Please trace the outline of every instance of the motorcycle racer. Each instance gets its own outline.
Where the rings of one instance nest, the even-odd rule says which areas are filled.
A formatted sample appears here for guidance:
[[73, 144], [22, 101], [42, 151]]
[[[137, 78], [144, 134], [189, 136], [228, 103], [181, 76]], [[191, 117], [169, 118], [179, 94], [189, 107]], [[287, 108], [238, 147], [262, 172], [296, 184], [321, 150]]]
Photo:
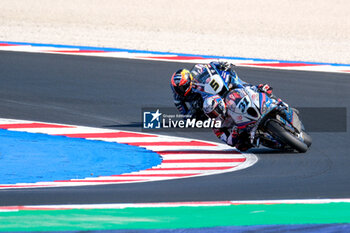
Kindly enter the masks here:
[[306, 152], [312, 143], [311, 137], [305, 132], [305, 128], [300, 120], [299, 112], [282, 101], [270, 98], [267, 93], [262, 93], [254, 86], [245, 86], [247, 87], [237, 88], [227, 93], [222, 97], [218, 95], [213, 95], [206, 98], [203, 103], [203, 111], [209, 118], [216, 121], [212, 128], [217, 137], [228, 145], [233, 147], [235, 146], [238, 150], [245, 151], [252, 147], [256, 147], [262, 145], [268, 148], [297, 151], [302, 153]]
[[[245, 151], [252, 147], [249, 138], [249, 132], [255, 121], [248, 123], [241, 123], [242, 117], [236, 114], [235, 115], [236, 106], [242, 98], [243, 94], [241, 88], [237, 88], [232, 90], [227, 93], [222, 97], [218, 95], [213, 95], [208, 97], [204, 99], [203, 104], [203, 111], [207, 117], [217, 120], [221, 121], [221, 128], [212, 128], [213, 131], [218, 138], [223, 141], [228, 145], [233, 147], [235, 146], [238, 150]], [[270, 98], [275, 98], [272, 93], [272, 89], [269, 85], [265, 84], [261, 84], [257, 86], [247, 84], [257, 91], [266, 93]], [[280, 98], [276, 100], [281, 101]]]
[[236, 148], [241, 151], [245, 151], [252, 147], [249, 141], [249, 135], [248, 133], [249, 129], [249, 125], [240, 125], [235, 122], [234, 112], [236, 107], [235, 98], [240, 94], [234, 90], [226, 95], [225, 100], [218, 95], [214, 95], [209, 97], [204, 100], [203, 105], [203, 110], [206, 115], [210, 118], [214, 119], [217, 121], [221, 121], [221, 128], [212, 128], [213, 132], [217, 137], [228, 145]]
[[200, 85], [208, 74], [208, 70], [211, 69], [211, 72], [219, 72], [220, 74], [225, 71], [229, 73], [226, 77], [229, 89], [233, 89], [239, 85], [246, 84], [239, 79], [234, 69], [234, 65], [226, 62], [211, 62], [208, 64], [197, 64], [193, 66], [191, 70], [181, 69], [177, 71], [172, 75], [171, 80], [171, 88], [173, 92], [174, 99], [174, 103], [180, 113], [184, 115], [188, 116], [188, 118], [205, 119], [206, 117], [202, 110], [203, 103], [203, 99], [209, 95], [203, 91]]
[[181, 69], [176, 71], [171, 78], [171, 87], [173, 92], [174, 98], [174, 103], [179, 112], [187, 118], [191, 118], [202, 119], [203, 115], [201, 109], [201, 105], [203, 104], [203, 100], [202, 93], [194, 86], [193, 77], [192, 73], [186, 69]]
[[[191, 70], [183, 69], [178, 70], [171, 76], [171, 88], [173, 92], [174, 103], [179, 112], [183, 115], [187, 116], [186, 118], [206, 119], [206, 116], [203, 112], [202, 108], [204, 99], [210, 95], [204, 91], [201, 85], [209, 76], [209, 72], [214, 73], [220, 73], [227, 84], [228, 90], [232, 90], [243, 85], [251, 85], [240, 80], [234, 69], [234, 65], [230, 63], [221, 61], [215, 61], [208, 64], [197, 64], [193, 66]], [[267, 94], [272, 96], [272, 88], [266, 84], [260, 84], [257, 88], [261, 91], [266, 92]], [[226, 93], [219, 93], [222, 95]]]

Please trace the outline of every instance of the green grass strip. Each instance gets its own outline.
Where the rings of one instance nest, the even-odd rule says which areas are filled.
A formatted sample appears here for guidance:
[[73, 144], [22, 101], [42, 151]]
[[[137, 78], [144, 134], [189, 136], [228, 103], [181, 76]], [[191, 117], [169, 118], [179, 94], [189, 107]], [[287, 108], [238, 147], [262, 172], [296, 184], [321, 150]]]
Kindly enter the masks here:
[[228, 226], [288, 224], [321, 224], [344, 223], [350, 223], [350, 203], [331, 203], [329, 204], [285, 204], [263, 205], [241, 205], [221, 206], [199, 207], [166, 207], [111, 209], [84, 209], [62, 210], [23, 210], [15, 212], [0, 212], [0, 231], [53, 231], [76, 230], [98, 230], [121, 229], [162, 229], [193, 228], [223, 226]]

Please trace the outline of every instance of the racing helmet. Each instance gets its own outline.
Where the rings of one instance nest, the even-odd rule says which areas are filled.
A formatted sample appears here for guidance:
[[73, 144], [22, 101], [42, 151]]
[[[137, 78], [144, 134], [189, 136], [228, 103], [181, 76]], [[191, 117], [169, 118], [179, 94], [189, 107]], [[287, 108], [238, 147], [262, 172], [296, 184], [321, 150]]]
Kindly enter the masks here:
[[181, 96], [185, 96], [191, 91], [192, 87], [192, 82], [193, 78], [191, 73], [189, 70], [185, 69], [180, 69], [173, 74], [171, 78], [171, 85], [174, 91]]
[[216, 119], [219, 117], [222, 119], [223, 119], [226, 113], [226, 105], [223, 99], [218, 95], [214, 95], [209, 97], [208, 97], [204, 100], [203, 105], [203, 110], [204, 112], [209, 118]]

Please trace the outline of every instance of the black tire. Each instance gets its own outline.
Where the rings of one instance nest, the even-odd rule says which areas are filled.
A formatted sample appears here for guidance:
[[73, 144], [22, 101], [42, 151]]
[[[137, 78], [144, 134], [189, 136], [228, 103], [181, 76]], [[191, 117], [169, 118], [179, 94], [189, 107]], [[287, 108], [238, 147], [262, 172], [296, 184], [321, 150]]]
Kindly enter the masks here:
[[269, 132], [279, 141], [284, 144], [288, 145], [296, 150], [301, 153], [305, 153], [308, 149], [308, 147], [305, 143], [301, 141], [291, 133], [284, 129], [278, 122], [274, 120], [271, 120], [267, 122], [266, 127]]
[[310, 135], [309, 135], [305, 132], [303, 130], [302, 134], [303, 132], [302, 136], [303, 134], [304, 143], [309, 147], [310, 147], [312, 143], [312, 139]]

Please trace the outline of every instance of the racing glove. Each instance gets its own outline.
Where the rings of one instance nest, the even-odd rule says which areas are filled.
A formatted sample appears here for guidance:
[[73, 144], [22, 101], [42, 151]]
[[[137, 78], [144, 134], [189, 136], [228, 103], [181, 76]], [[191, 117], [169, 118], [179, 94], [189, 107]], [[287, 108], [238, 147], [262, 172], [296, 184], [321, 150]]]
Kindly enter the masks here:
[[218, 64], [219, 64], [218, 67], [220, 70], [227, 71], [234, 68], [236, 66], [231, 63], [224, 61], [219, 61]]
[[264, 92], [268, 94], [268, 95], [272, 95], [272, 90], [274, 89], [267, 84], [259, 84], [257, 87], [260, 92]]

